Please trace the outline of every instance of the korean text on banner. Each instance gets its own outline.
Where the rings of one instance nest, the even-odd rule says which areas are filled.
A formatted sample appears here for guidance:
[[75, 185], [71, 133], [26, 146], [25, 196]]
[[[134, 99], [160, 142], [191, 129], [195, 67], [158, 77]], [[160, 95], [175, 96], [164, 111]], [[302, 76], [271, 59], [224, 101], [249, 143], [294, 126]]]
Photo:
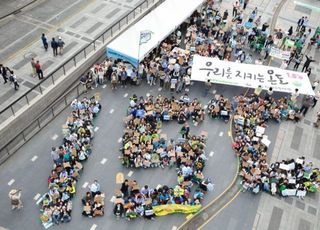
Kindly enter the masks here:
[[279, 68], [261, 65], [247, 64], [238, 63], [225, 61], [221, 61], [217, 58], [203, 57], [195, 54], [193, 60], [191, 80], [206, 82], [209, 80], [213, 83], [237, 86], [251, 88], [258, 88], [258, 86], [266, 90], [272, 87], [274, 91], [277, 91], [289, 93], [293, 93], [297, 89], [300, 94], [309, 95], [314, 95], [309, 79], [306, 73], [284, 70]]

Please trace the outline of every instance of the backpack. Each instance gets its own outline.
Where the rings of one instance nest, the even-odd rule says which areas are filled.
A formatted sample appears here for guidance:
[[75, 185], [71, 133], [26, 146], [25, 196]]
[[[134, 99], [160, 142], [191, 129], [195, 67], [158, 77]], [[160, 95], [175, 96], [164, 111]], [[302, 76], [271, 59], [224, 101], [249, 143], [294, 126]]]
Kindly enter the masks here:
[[13, 75], [10, 75], [9, 80], [10, 82], [14, 82], [14, 78]]

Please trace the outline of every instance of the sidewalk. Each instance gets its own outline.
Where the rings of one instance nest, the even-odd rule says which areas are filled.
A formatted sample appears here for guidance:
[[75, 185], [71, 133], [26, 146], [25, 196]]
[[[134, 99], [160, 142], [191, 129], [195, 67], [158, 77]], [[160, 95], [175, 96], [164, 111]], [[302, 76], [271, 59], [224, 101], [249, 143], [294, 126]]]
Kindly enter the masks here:
[[[40, 80], [31, 76], [32, 71], [30, 61], [32, 57], [40, 61], [45, 76], [54, 70], [83, 47], [92, 41], [113, 24], [129, 12], [142, 1], [140, 0], [124, 0], [120, 1], [106, 0], [61, 0], [47, 1], [38, 1], [17, 14], [9, 17], [1, 21], [0, 32], [2, 36], [0, 38], [0, 62], [14, 71], [18, 78], [20, 89], [16, 91], [6, 83], [4, 86], [2, 76], [0, 80], [0, 111], [37, 84]], [[58, 38], [60, 35], [65, 43], [64, 54], [61, 56], [53, 57], [52, 49], [50, 47], [50, 42], [52, 37]], [[45, 33], [48, 39], [49, 47], [47, 53], [44, 49], [40, 38], [42, 33]], [[40, 94], [39, 90], [33, 92], [28, 99], [30, 100]], [[79, 55], [76, 60], [82, 59], [84, 57]], [[21, 2], [26, 2], [26, 0], [21, 0]], [[69, 63], [71, 68], [73, 63]], [[23, 105], [17, 105], [18, 108]]]
[[[257, 214], [255, 220], [255, 229], [260, 230], [276, 230], [280, 229], [301, 230], [315, 230], [320, 228], [320, 202], [319, 193], [314, 194], [308, 194], [304, 200], [296, 198], [282, 198], [270, 196], [269, 194], [262, 194]], [[285, 122], [281, 123], [274, 150], [270, 162], [280, 161], [284, 159], [292, 158], [295, 159], [300, 156], [305, 156], [307, 162], [313, 161], [315, 167], [320, 167], [320, 129], [313, 128], [313, 123], [316, 118], [316, 113], [320, 110], [320, 106], [318, 103], [314, 109], [310, 109], [303, 120], [299, 123]], [[310, 19], [309, 24], [313, 32], [319, 22], [320, 12], [316, 9], [320, 6], [320, 2], [315, 0], [303, 0], [308, 7], [296, 4], [291, 1], [287, 1], [281, 11], [275, 28], [282, 28], [286, 30], [291, 26], [296, 27], [297, 20], [302, 16], [306, 16]], [[320, 52], [313, 48], [309, 54], [316, 59], [315, 63], [311, 64], [312, 72], [310, 80], [319, 79], [320, 68], [319, 64], [320, 58]]]

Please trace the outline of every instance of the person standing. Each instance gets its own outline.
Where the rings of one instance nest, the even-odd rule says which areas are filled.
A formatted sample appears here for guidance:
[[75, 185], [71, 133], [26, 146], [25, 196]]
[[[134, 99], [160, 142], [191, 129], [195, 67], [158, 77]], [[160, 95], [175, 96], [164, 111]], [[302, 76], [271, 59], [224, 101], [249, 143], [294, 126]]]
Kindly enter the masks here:
[[31, 73], [32, 77], [35, 77], [36, 75], [36, 66], [35, 68], [36, 64], [36, 60], [35, 62], [34, 58], [32, 58], [30, 64], [31, 62], [32, 71], [32, 75]]
[[293, 68], [295, 69], [293, 70], [297, 70], [301, 62], [302, 62], [303, 56], [302, 54], [296, 54], [294, 60], [295, 60], [295, 64]]
[[312, 84], [312, 88], [314, 91], [319, 84], [319, 80], [315, 80]]
[[42, 42], [45, 49], [46, 52], [48, 48], [48, 44], [47, 39], [44, 33], [43, 33], [41, 37]]
[[237, 16], [238, 10], [240, 6], [239, 2], [237, 1], [233, 4], [233, 8], [232, 15], [234, 18]]
[[42, 67], [39, 61], [38, 59], [35, 65], [36, 72], [38, 76], [39, 80], [43, 79], [43, 74]]
[[11, 203], [12, 209], [13, 210], [17, 208], [17, 209], [21, 209], [23, 207], [21, 199], [21, 190], [19, 189], [14, 189], [10, 190], [9, 194], [9, 198]]
[[302, 106], [300, 110], [303, 115], [304, 116], [305, 116], [309, 108], [314, 104], [313, 99], [313, 97], [311, 96], [306, 96], [303, 101], [302, 104]]
[[16, 75], [15, 76], [14, 71], [10, 70], [10, 75], [9, 79], [11, 83], [13, 83], [15, 91], [16, 90], [18, 90], [19, 86]]
[[273, 89], [271, 86], [266, 93], [265, 96], [265, 100], [271, 101], [271, 97], [273, 93]]
[[306, 55], [305, 55], [307, 59], [304, 64], [302, 69], [302, 73], [303, 72], [308, 69], [311, 63], [311, 62], [315, 62], [315, 60], [313, 60], [311, 56], [309, 57]]
[[296, 32], [299, 32], [301, 28], [304, 23], [304, 17], [303, 17], [299, 19], [297, 23], [297, 27]]
[[95, 197], [96, 194], [100, 192], [100, 185], [97, 180], [94, 180], [94, 183], [91, 184], [89, 188], [90, 188], [91, 196], [94, 197]]
[[6, 84], [8, 79], [7, 74], [6, 67], [3, 66], [3, 64], [0, 64], [0, 74], [2, 75], [4, 82], [4, 84]]
[[65, 43], [60, 36], [59, 36], [57, 44], [58, 44], [59, 51], [59, 55], [62, 55], [63, 54], [63, 50]]
[[183, 126], [180, 131], [180, 132], [182, 136], [182, 138], [188, 138], [189, 134], [190, 128], [187, 122], [186, 123], [185, 122]]
[[249, 1], [250, 0], [244, 0], [243, 5], [243, 10], [245, 10]]
[[313, 103], [312, 108], [314, 108], [316, 106], [317, 102], [320, 98], [320, 91], [318, 90], [315, 94], [315, 96], [313, 98]]
[[58, 54], [58, 44], [56, 40], [55, 42], [55, 38], [52, 38], [51, 45], [52, 50], [53, 48], [53, 56], [57, 56]]

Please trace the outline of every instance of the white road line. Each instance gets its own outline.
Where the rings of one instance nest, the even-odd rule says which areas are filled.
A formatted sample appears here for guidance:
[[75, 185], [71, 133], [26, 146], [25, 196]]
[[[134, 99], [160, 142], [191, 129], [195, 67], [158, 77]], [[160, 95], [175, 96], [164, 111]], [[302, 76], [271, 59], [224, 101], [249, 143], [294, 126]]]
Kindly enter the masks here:
[[35, 155], [35, 157], [34, 155], [31, 159], [32, 162], [37, 161], [35, 160], [39, 157]]
[[223, 132], [220, 132], [219, 135], [221, 138], [223, 136]]
[[95, 224], [93, 224], [90, 229], [91, 230], [95, 230], [97, 227], [97, 225]]
[[102, 88], [106, 88], [107, 85], [103, 85]]
[[38, 192], [34, 197], [33, 199], [37, 201], [41, 196], [40, 192], [39, 194]]
[[125, 93], [123, 97], [126, 98], [128, 95], [128, 93]]
[[10, 186], [16, 181], [13, 179], [11, 179], [8, 183], [9, 187]]
[[100, 163], [104, 165], [107, 161], [107, 159], [105, 158], [103, 158]]
[[111, 109], [109, 112], [111, 115], [114, 111], [114, 109]]
[[112, 196], [110, 200], [110, 202], [114, 203], [114, 202], [116, 198], [115, 196]]
[[177, 230], [177, 228], [178, 227], [174, 226], [173, 225], [172, 230]]
[[131, 177], [133, 175], [133, 171], [131, 171], [126, 175], [129, 177]]
[[211, 157], [215, 154], [214, 153], [212, 150], [209, 154], [210, 158]]
[[162, 90], [161, 86], [159, 89], [158, 87], [158, 91], [161, 91]]
[[122, 138], [121, 136], [118, 140], [118, 143], [121, 143], [122, 139]]
[[56, 135], [55, 133], [54, 136], [53, 135], [52, 140], [56, 140], [58, 137], [57, 133]]
[[82, 188], [86, 188], [87, 187], [89, 183], [87, 182], [85, 182], [82, 186]]
[[98, 125], [97, 128], [96, 126], [94, 130], [96, 133], [99, 129]]

